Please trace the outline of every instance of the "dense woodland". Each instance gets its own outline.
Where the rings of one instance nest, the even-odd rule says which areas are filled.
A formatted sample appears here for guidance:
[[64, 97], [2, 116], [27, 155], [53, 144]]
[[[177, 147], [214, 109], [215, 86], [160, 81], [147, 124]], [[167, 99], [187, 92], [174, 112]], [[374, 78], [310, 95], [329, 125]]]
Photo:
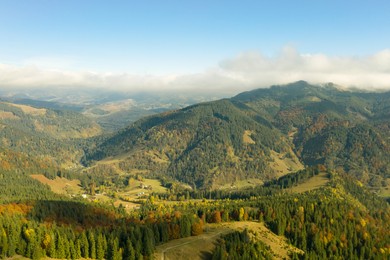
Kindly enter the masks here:
[[273, 258], [272, 254], [268, 252], [267, 246], [259, 241], [255, 242], [252, 242], [248, 233], [248, 230], [244, 230], [243, 232], [236, 232], [223, 236], [220, 240], [216, 248], [212, 257], [213, 260], [228, 259], [265, 259], [269, 260]]
[[[291, 244], [303, 250], [305, 255], [293, 255], [294, 258], [312, 259], [318, 257], [324, 259], [341, 257], [345, 259], [364, 258], [362, 259], [385, 258], [390, 254], [388, 230], [390, 230], [390, 210], [387, 203], [370, 192], [354, 179], [346, 175], [331, 173], [331, 180], [328, 186], [317, 190], [302, 194], [289, 194], [283, 192], [283, 187], [297, 183], [314, 174], [316, 170], [308, 170], [286, 177], [279, 182], [273, 182], [263, 188], [270, 194], [266, 195], [254, 194], [248, 198], [243, 192], [243, 198], [227, 199], [218, 199], [198, 201], [187, 200], [173, 204], [164, 204], [156, 193], [153, 200], [147, 200], [139, 210], [126, 213], [123, 209], [105, 205], [90, 204], [85, 201], [75, 199], [71, 200], [59, 197], [40, 184], [32, 182], [27, 184], [28, 177], [7, 180], [8, 186], [20, 191], [21, 184], [36, 187], [19, 194], [12, 194], [12, 189], [8, 190], [13, 197], [12, 201], [4, 201], [0, 209], [0, 253], [4, 258], [18, 254], [37, 259], [44, 256], [76, 259], [82, 257], [114, 259], [131, 259], [150, 258], [156, 245], [178, 238], [202, 234], [204, 223], [216, 223], [232, 221], [262, 221], [275, 233], [286, 237]], [[264, 245], [255, 241], [248, 243], [245, 234], [233, 234], [222, 238], [223, 242], [214, 252], [214, 259], [237, 259], [250, 253], [268, 258], [269, 253]], [[2, 190], [2, 198], [7, 190]]]

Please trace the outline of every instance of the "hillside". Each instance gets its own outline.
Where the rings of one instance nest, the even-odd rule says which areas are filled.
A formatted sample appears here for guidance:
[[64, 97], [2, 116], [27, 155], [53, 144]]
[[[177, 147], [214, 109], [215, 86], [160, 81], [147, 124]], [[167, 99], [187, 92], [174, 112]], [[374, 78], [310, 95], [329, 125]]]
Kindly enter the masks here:
[[105, 141], [87, 155], [88, 160], [98, 160], [110, 157], [121, 157], [118, 165], [122, 170], [145, 169], [154, 175], [164, 174], [189, 184], [194, 187], [210, 187], [216, 184], [222, 184], [244, 178], [253, 177], [262, 179], [273, 178], [286, 172], [281, 172], [273, 166], [274, 156], [285, 158], [286, 163], [293, 168], [301, 168], [300, 163], [292, 151], [292, 143], [281, 132], [266, 121], [259, 117], [248, 107], [244, 106], [240, 103], [229, 100], [223, 100], [216, 102], [204, 103], [188, 107], [184, 109], [166, 113], [140, 120]]
[[266, 118], [292, 140], [296, 148], [294, 151], [304, 164], [309, 165], [324, 164], [328, 167], [351, 173], [364, 182], [369, 182], [374, 186], [378, 186], [384, 179], [389, 177], [390, 167], [390, 158], [386, 155], [390, 153], [390, 123], [389, 119], [390, 113], [390, 92], [382, 93], [354, 92], [341, 90], [331, 83], [323, 86], [312, 86], [305, 82], [297, 82], [286, 86], [275, 86], [268, 89], [261, 89], [241, 94], [232, 99], [244, 103]]
[[101, 134], [101, 130], [99, 126], [91, 120], [76, 112], [38, 108], [30, 106], [7, 102], [0, 102], [0, 157], [3, 170], [29, 171], [33, 172], [66, 168], [72, 167], [79, 164], [78, 161], [82, 154], [81, 143], [80, 141]]
[[345, 91], [332, 84], [316, 86], [301, 81], [284, 86], [279, 86], [242, 93], [233, 98], [193, 105], [183, 109], [152, 116], [140, 120], [103, 141], [86, 155], [85, 162], [114, 158], [118, 159], [117, 166], [125, 171], [146, 170], [153, 176], [168, 176], [196, 187], [211, 187], [216, 188], [220, 185], [251, 177], [263, 180], [271, 179], [301, 168], [302, 164], [309, 165], [324, 164], [328, 167], [348, 172], [373, 185], [381, 185], [390, 171], [390, 158], [385, 155], [390, 153], [389, 136], [389, 115], [390, 93], [370, 93]]

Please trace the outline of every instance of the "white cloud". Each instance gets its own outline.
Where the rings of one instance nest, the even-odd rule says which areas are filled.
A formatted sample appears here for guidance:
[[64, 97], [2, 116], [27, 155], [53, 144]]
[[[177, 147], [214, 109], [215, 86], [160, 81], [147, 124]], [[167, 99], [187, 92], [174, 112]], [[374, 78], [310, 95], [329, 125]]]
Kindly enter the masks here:
[[[286, 47], [277, 55], [273, 57], [267, 57], [258, 52], [245, 52], [237, 56], [220, 62], [217, 66], [199, 73], [180, 75], [166, 75], [162, 76], [148, 75], [135, 75], [127, 73], [108, 73], [76, 72], [61, 70], [54, 70], [44, 69], [30, 62], [25, 66], [16, 66], [0, 64], [0, 87], [36, 88], [45, 87], [92, 87], [110, 89], [123, 89], [128, 91], [151, 90], [183, 90], [214, 91], [236, 92], [259, 87], [265, 87], [275, 84], [284, 84], [300, 80], [304, 80], [314, 83], [321, 83], [332, 82], [347, 87], [354, 87], [370, 89], [390, 89], [390, 49], [384, 50], [370, 56], [358, 57], [328, 56], [320, 53], [314, 54], [303, 54], [290, 47]], [[48, 67], [46, 59], [44, 68]]]
[[287, 47], [276, 57], [265, 57], [258, 53], [244, 53], [235, 58], [224, 61], [220, 65], [223, 71], [228, 71], [244, 78], [246, 83], [253, 87], [259, 86], [260, 87], [275, 84], [283, 84], [299, 80], [305, 80], [314, 83], [322, 83], [331, 82], [348, 87], [355, 87], [369, 89], [390, 89], [390, 50], [385, 50], [377, 53], [371, 56], [363, 57], [349, 57], [327, 56], [323, 54], [301, 54], [292, 48]]

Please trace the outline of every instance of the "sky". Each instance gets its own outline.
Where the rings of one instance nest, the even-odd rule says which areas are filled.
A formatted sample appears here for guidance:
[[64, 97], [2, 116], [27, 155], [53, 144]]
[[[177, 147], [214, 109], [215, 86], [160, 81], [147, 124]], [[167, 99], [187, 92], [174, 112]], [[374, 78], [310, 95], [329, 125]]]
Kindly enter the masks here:
[[331, 82], [342, 85], [366, 88], [390, 88], [390, 1], [309, 0], [239, 1], [202, 1], [153, 1], [43, 0], [0, 0], [0, 87], [53, 87], [64, 86], [113, 88], [138, 90], [143, 89], [233, 89], [242, 90], [301, 80], [307, 80], [314, 83]]

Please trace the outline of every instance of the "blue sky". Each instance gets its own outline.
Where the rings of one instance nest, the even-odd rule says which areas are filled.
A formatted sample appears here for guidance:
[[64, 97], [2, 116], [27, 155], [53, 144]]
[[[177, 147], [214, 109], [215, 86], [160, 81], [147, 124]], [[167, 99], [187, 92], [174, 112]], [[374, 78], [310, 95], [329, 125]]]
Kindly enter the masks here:
[[0, 0], [0, 64], [19, 67], [34, 65], [42, 69], [57, 69], [69, 71], [93, 71], [99, 73], [127, 73], [141, 75], [158, 75], [200, 73], [211, 68], [219, 67], [221, 62], [238, 57], [248, 52], [260, 54], [271, 59], [285, 57], [281, 54], [286, 47], [295, 49], [300, 55], [319, 54], [329, 57], [337, 57], [360, 58], [369, 56], [390, 48], [390, 1], [349, 1], [345, 0], [309, 1], [202, 1], [132, 1], [48, 0], [44, 1]]

